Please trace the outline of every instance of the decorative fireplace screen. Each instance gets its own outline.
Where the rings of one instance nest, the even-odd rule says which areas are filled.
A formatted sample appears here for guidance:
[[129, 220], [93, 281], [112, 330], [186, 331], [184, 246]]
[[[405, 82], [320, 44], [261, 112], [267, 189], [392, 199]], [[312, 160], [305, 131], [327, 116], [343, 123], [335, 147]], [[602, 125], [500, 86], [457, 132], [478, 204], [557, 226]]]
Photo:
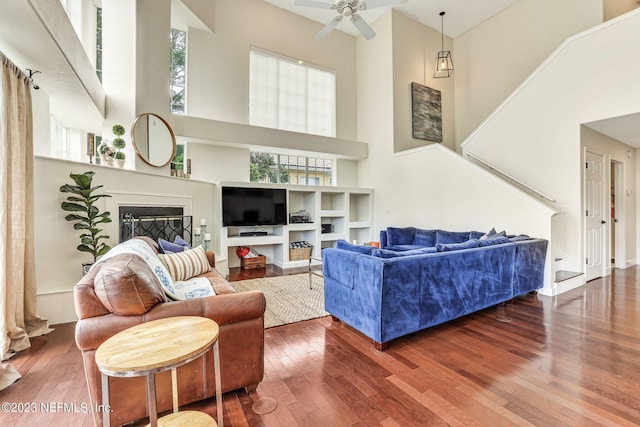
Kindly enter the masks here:
[[182, 214], [182, 208], [173, 208], [175, 207], [161, 208], [156, 207], [148, 208], [137, 207], [133, 208], [121, 207], [119, 212], [120, 224], [120, 236], [119, 241], [123, 242], [135, 236], [147, 236], [155, 240], [164, 239], [168, 241], [173, 242], [176, 236], [180, 236], [191, 245], [192, 241], [192, 216], [187, 216]]

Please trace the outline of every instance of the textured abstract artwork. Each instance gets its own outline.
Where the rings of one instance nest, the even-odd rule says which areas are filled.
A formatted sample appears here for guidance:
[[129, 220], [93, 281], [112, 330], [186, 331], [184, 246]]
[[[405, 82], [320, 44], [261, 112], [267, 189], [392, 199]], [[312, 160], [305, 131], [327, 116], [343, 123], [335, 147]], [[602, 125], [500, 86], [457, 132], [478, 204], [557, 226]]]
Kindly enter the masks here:
[[442, 142], [442, 123], [441, 100], [441, 92], [414, 82], [411, 84], [412, 94], [412, 128], [413, 138], [421, 139], [436, 142]]

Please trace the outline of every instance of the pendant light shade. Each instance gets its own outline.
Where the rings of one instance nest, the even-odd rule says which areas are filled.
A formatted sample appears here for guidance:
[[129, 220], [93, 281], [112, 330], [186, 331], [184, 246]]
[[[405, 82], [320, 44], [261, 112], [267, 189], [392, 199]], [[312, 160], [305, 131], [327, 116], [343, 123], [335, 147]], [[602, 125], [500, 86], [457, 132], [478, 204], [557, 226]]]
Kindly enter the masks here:
[[442, 40], [441, 51], [438, 52], [436, 57], [434, 73], [433, 78], [446, 78], [450, 77], [454, 70], [451, 52], [444, 50], [444, 19], [445, 11], [440, 12], [442, 28], [441, 33]]

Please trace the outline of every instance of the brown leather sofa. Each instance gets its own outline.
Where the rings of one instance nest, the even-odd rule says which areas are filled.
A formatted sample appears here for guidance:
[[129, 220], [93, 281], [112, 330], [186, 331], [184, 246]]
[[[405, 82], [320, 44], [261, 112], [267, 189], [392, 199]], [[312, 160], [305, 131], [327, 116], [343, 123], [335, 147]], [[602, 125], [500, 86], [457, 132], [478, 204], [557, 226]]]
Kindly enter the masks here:
[[[75, 309], [79, 319], [76, 326], [76, 344], [81, 351], [92, 409], [102, 404], [101, 375], [95, 363], [95, 352], [99, 345], [117, 332], [147, 321], [174, 316], [204, 316], [216, 321], [220, 325], [219, 347], [221, 362], [221, 383], [223, 392], [244, 388], [249, 392], [254, 390], [262, 379], [264, 371], [264, 322], [265, 300], [261, 292], [236, 292], [215, 268], [214, 252], [206, 252], [212, 270], [200, 276], [209, 278], [217, 295], [191, 300], [166, 302], [158, 280], [145, 261], [136, 255], [128, 254], [117, 255], [96, 266], [74, 286]], [[147, 417], [146, 400], [146, 383], [144, 377], [111, 378], [109, 380], [111, 415], [111, 425], [119, 425]], [[179, 405], [183, 405], [215, 396], [215, 382], [212, 350], [203, 358], [199, 358], [177, 369]], [[159, 413], [172, 409], [171, 372], [156, 373], [157, 409]], [[93, 415], [95, 426], [102, 427], [102, 413], [94, 411]], [[157, 249], [155, 242], [148, 238], [142, 238], [151, 246]]]

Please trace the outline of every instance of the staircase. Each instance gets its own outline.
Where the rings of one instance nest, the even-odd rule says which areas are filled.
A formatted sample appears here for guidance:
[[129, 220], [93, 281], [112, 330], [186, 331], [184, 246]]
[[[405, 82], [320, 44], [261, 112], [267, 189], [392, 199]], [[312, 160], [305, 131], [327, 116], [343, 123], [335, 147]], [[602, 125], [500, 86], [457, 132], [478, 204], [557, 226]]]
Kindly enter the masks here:
[[[551, 259], [560, 258], [553, 263], [553, 287], [549, 294], [554, 295], [585, 284], [584, 250], [585, 244], [582, 220], [584, 215], [582, 182], [584, 149], [580, 126], [597, 121], [639, 113], [640, 85], [640, 62], [632, 52], [640, 52], [640, 8], [626, 14], [571, 37], [564, 42], [461, 144], [464, 155], [491, 172], [537, 198], [558, 213], [554, 216], [550, 243]], [[602, 58], [612, 58], [615, 67], [608, 61]]]

